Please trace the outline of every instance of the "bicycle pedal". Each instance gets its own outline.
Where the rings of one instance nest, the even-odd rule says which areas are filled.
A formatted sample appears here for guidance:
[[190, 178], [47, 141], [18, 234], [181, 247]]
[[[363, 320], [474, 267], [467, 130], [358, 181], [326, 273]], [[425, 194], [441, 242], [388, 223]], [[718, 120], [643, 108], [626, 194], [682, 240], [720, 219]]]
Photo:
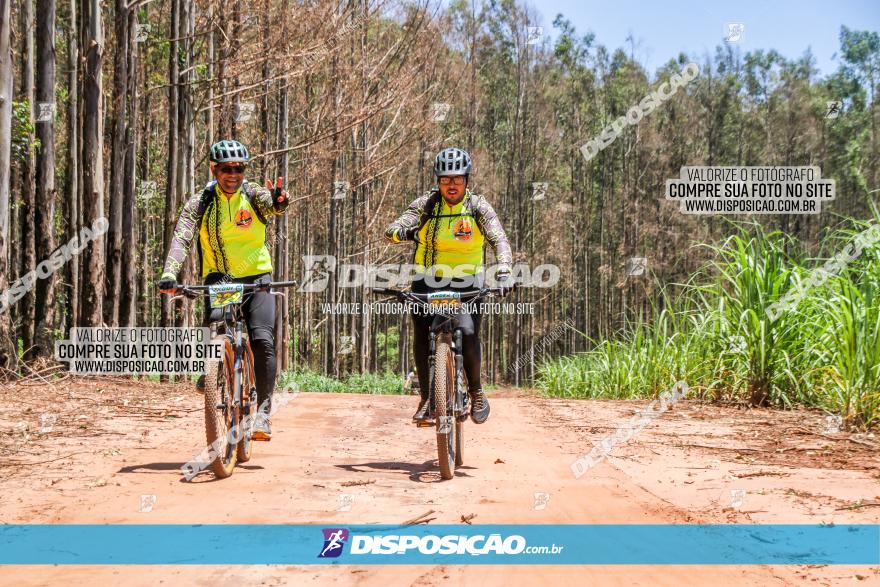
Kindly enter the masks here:
[[429, 427], [433, 428], [434, 426], [435, 428], [435, 421], [431, 420], [430, 421], [426, 421], [422, 420], [423, 421], [416, 421], [415, 423], [418, 428]]

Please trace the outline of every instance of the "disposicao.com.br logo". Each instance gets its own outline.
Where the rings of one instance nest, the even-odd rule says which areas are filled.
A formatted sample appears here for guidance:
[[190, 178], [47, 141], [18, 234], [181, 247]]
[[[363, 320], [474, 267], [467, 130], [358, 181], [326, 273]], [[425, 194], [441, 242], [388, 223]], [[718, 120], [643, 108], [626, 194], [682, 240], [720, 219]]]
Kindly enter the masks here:
[[363, 534], [349, 534], [349, 530], [338, 528], [323, 528], [324, 542], [319, 558], [337, 557], [342, 553], [345, 542], [350, 542], [348, 553], [352, 555], [407, 555], [411, 557], [422, 555], [469, 555], [473, 556], [488, 555], [553, 554], [560, 554], [564, 547], [554, 544], [547, 546], [528, 546], [526, 540], [522, 535], [514, 534], [506, 536], [497, 533], [471, 535], [441, 534], [387, 534], [383, 535]]
[[338, 557], [342, 554], [344, 546], [349, 537], [349, 530], [342, 528], [325, 528], [322, 530], [324, 537], [324, 541], [322, 549], [317, 558], [334, 558]]

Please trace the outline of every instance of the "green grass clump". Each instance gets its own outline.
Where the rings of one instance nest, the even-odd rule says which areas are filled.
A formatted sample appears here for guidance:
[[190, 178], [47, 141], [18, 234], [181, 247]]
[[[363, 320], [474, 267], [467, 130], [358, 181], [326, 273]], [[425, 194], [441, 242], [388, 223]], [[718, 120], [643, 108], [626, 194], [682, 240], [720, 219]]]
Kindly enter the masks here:
[[397, 374], [389, 372], [379, 374], [367, 373], [359, 373], [351, 374], [341, 380], [330, 377], [308, 370], [283, 373], [278, 384], [281, 388], [291, 383], [295, 384], [299, 390], [310, 392], [379, 394], [404, 394], [404, 378]]
[[[849, 227], [833, 231], [821, 258], [809, 259], [796, 242], [778, 231], [765, 234], [759, 225], [747, 224], [721, 244], [711, 246], [715, 259], [671, 297], [665, 291], [663, 309], [655, 312], [653, 321], [635, 320], [612, 340], [595, 341], [591, 351], [552, 360], [540, 365], [538, 385], [552, 396], [582, 398], [619, 398], [652, 397], [682, 379], [705, 397], [746, 401], [751, 404], [787, 407], [801, 404], [841, 414], [849, 425], [869, 427], [880, 423], [880, 244], [869, 237], [880, 237], [880, 215], [876, 211], [871, 221], [849, 221]], [[780, 309], [778, 303], [793, 292], [800, 292], [795, 303]], [[842, 252], [846, 252], [847, 262], [835, 265]], [[866, 245], [853, 249], [853, 241]]]

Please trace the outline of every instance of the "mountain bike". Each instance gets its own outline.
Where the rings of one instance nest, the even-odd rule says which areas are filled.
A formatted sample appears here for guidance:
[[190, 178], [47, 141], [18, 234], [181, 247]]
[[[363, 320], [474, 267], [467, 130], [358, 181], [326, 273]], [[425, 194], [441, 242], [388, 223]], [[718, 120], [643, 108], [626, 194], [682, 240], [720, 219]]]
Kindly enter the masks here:
[[[204, 388], [205, 394], [205, 418], [206, 440], [215, 456], [211, 463], [212, 470], [217, 478], [227, 478], [232, 474], [236, 464], [250, 461], [253, 447], [252, 430], [259, 409], [255, 381], [253, 356], [241, 307], [247, 297], [260, 290], [268, 291], [272, 288], [296, 286], [296, 281], [251, 284], [235, 283], [224, 283], [212, 285], [178, 285], [177, 292], [170, 300], [185, 297], [191, 299], [199, 297], [200, 292], [208, 292], [208, 302], [212, 309], [222, 309], [222, 317], [210, 324], [210, 344], [219, 346], [222, 350], [220, 358], [206, 361]], [[269, 291], [273, 295], [284, 296], [281, 292]]]
[[485, 288], [474, 292], [441, 291], [421, 293], [383, 288], [373, 288], [374, 293], [396, 297], [399, 301], [410, 304], [418, 311], [423, 311], [435, 315], [429, 330], [430, 347], [428, 414], [430, 422], [416, 422], [419, 427], [436, 427], [439, 466], [442, 480], [453, 479], [455, 467], [463, 464], [463, 446], [464, 442], [463, 423], [468, 419], [470, 411], [467, 381], [463, 366], [462, 345], [463, 328], [471, 316], [465, 304], [474, 304], [485, 298], [495, 295], [503, 295], [504, 290], [497, 288]]

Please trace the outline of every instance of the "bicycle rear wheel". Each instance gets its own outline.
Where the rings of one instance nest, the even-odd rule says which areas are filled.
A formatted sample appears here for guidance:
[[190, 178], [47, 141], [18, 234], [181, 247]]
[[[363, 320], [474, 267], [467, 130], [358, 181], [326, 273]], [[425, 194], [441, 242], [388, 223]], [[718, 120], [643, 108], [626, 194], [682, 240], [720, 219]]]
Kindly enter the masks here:
[[225, 478], [231, 476], [236, 463], [236, 439], [232, 438], [237, 422], [237, 411], [234, 406], [232, 369], [233, 351], [226, 336], [217, 336], [212, 339], [212, 344], [220, 344], [223, 351], [223, 357], [219, 360], [208, 361], [205, 382], [205, 407], [206, 439], [210, 450], [215, 456], [211, 464], [212, 470], [217, 478]]
[[456, 464], [456, 435], [457, 429], [454, 412], [455, 402], [455, 369], [453, 352], [448, 341], [438, 340], [436, 347], [434, 359], [434, 380], [435, 416], [437, 431], [438, 461], [442, 479], [447, 480], [453, 478]]

